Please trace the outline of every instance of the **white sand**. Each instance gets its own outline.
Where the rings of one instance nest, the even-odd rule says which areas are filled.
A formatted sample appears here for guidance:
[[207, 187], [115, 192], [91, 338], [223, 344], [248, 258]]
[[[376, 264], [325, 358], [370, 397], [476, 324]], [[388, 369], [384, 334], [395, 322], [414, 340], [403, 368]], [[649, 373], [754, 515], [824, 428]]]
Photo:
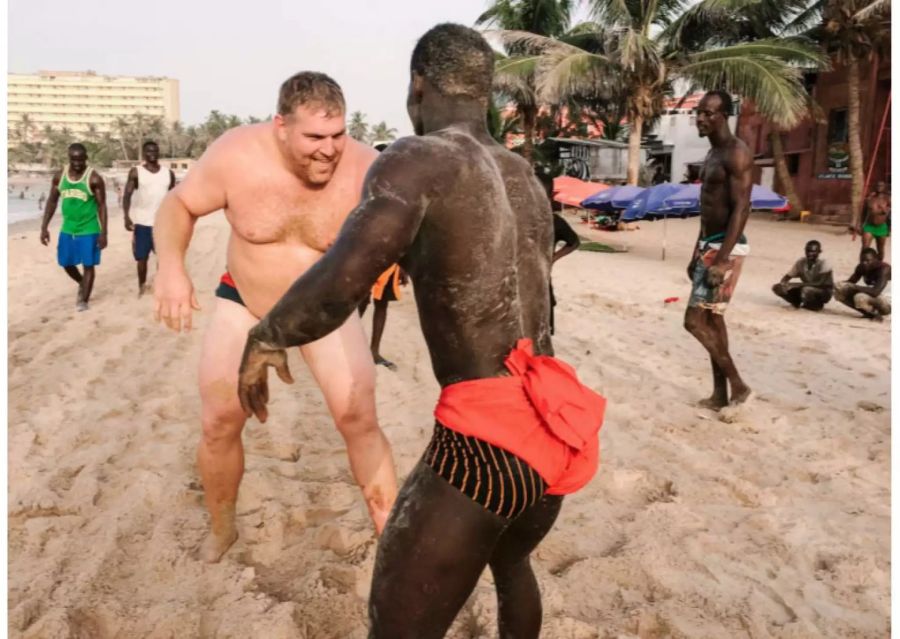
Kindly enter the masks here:
[[[718, 414], [694, 406], [711, 388], [705, 352], [680, 326], [689, 288], [684, 272], [698, 221], [669, 222], [669, 260], [658, 260], [662, 223], [646, 224], [636, 233], [578, 232], [632, 247], [629, 254], [576, 253], [556, 264], [557, 352], [610, 400], [602, 437], [602, 467], [590, 486], [566, 502], [557, 525], [534, 555], [534, 563], [544, 595], [544, 638], [553, 639], [608, 637], [885, 637], [889, 627], [890, 321], [876, 326], [831, 303], [820, 315], [788, 308], [768, 291], [814, 236], [841, 277], [850, 275], [857, 246], [828, 228], [773, 222], [754, 217], [748, 228], [753, 249], [728, 316], [733, 356], [757, 396], [748, 406]], [[55, 264], [55, 247], [40, 247], [36, 229], [12, 229], [9, 241], [9, 626], [10, 636], [47, 639], [83, 637], [362, 638], [366, 633], [366, 601], [376, 544], [337, 435], [308, 372], [295, 357], [293, 388], [274, 382], [270, 423], [251, 422], [246, 430], [247, 468], [238, 505], [241, 539], [220, 564], [210, 567], [192, 558], [206, 523], [193, 457], [200, 421], [195, 375], [202, 330], [178, 338], [151, 322], [151, 298], [138, 299], [128, 236], [116, 216], [89, 312], [75, 313], [75, 287]], [[380, 417], [404, 477], [427, 444], [437, 392], [410, 295], [391, 306], [382, 353], [401, 367], [397, 374], [379, 368], [377, 393]], [[206, 324], [224, 257], [227, 228], [222, 218], [201, 221], [188, 259], [203, 309], [197, 324]], [[494, 593], [486, 574], [449, 635], [457, 639], [496, 636]]]

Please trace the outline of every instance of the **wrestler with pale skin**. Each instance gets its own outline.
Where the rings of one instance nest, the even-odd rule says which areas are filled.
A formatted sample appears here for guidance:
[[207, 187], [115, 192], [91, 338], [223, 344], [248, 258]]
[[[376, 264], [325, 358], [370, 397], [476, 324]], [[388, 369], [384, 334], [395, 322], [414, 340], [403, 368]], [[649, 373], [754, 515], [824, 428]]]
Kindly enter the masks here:
[[[334, 240], [346, 217], [359, 201], [363, 178], [378, 153], [346, 135], [343, 97], [334, 81], [321, 74], [298, 74], [282, 85], [278, 113], [271, 122], [231, 129], [212, 144], [182, 183], [170, 192], [161, 205], [153, 232], [160, 265], [155, 287], [156, 317], [174, 331], [191, 330], [193, 311], [200, 309], [184, 260], [196, 220], [222, 208], [232, 228], [227, 250], [227, 266], [244, 305], [219, 296], [203, 342], [199, 378], [202, 412], [202, 435], [198, 450], [198, 461], [212, 528], [200, 549], [200, 558], [215, 563], [236, 540], [235, 505], [245, 464], [241, 436], [246, 417], [238, 398], [238, 371], [248, 332], [301, 274], [317, 262]], [[352, 474], [360, 487], [377, 532], [381, 532], [397, 493], [395, 471], [389, 444], [377, 423], [374, 396], [374, 365], [359, 317], [355, 314], [326, 337], [298, 349], [318, 384], [337, 427], [346, 442]]]

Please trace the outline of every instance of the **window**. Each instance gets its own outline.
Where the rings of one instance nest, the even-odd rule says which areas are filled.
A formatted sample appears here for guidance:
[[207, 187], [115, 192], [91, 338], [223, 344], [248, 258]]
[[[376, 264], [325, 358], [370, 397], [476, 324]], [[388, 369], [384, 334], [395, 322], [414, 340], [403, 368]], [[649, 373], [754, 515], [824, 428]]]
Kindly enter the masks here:
[[828, 123], [828, 135], [827, 139], [829, 144], [834, 143], [848, 142], [848, 114], [847, 109], [832, 109], [829, 114]]

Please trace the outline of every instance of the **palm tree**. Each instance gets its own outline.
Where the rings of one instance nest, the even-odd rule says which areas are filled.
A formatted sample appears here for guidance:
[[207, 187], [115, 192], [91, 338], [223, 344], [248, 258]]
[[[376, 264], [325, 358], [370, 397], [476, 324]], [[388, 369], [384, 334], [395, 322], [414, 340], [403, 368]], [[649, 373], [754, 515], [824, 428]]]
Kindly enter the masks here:
[[354, 139], [358, 141], [365, 141], [368, 137], [368, 125], [366, 122], [366, 115], [359, 111], [356, 111], [351, 114], [351, 119], [348, 128], [348, 134]]
[[637, 184], [640, 161], [640, 143], [645, 123], [661, 113], [664, 99], [674, 81], [680, 79], [692, 86], [723, 89], [752, 100], [760, 111], [778, 126], [789, 127], [796, 125], [806, 111], [806, 100], [799, 65], [819, 65], [822, 57], [809, 43], [797, 38], [771, 38], [688, 51], [672, 46], [672, 27], [683, 8], [683, 0], [657, 0], [653, 2], [635, 2], [619, 0], [592, 0], [593, 23], [578, 27], [582, 40], [592, 43], [592, 48], [522, 32], [502, 32], [501, 37], [505, 43], [526, 45], [540, 50], [538, 90], [543, 99], [552, 102], [601, 85], [605, 92], [614, 87], [616, 93], [625, 96], [625, 107], [629, 130], [628, 184]]
[[112, 128], [116, 135], [122, 152], [122, 159], [126, 161], [129, 160], [129, 156], [125, 142], [129, 135], [131, 126], [128, 118], [121, 116], [115, 119], [112, 124]]
[[35, 127], [34, 123], [30, 116], [26, 113], [23, 113], [17, 125], [17, 133], [20, 142], [24, 144], [30, 144], [30, 135]]
[[[516, 105], [524, 136], [522, 154], [526, 159], [531, 160], [533, 154], [535, 133], [538, 115], [541, 106], [536, 86], [536, 63], [539, 57], [537, 52], [526, 43], [509, 43], [506, 47], [506, 52], [497, 54], [494, 81], [495, 91]], [[570, 0], [496, 0], [476, 21], [476, 25], [497, 28], [504, 31], [520, 31], [548, 37], [560, 37], [569, 30], [574, 2]]]
[[[668, 29], [669, 46], [694, 51], [713, 46], [729, 45], [766, 39], [783, 38], [797, 38], [812, 47], [815, 43], [807, 36], [812, 26], [820, 21], [819, 0], [701, 0], [681, 14]], [[793, 210], [798, 214], [805, 208], [797, 192], [788, 167], [781, 137], [782, 131], [768, 117], [770, 126], [769, 139], [777, 176]], [[819, 110], [807, 93], [807, 116], [819, 117]]]
[[864, 192], [864, 162], [860, 132], [860, 64], [885, 51], [890, 44], [890, 24], [889, 15], [890, 5], [880, 0], [823, 0], [823, 27], [820, 32], [823, 45], [835, 62], [846, 68], [848, 96], [848, 143], [850, 159], [851, 185], [851, 226], [856, 229], [860, 225]]
[[373, 127], [369, 135], [370, 142], [373, 143], [379, 141], [389, 142], [395, 140], [397, 131], [394, 127], [389, 127], [383, 120]]

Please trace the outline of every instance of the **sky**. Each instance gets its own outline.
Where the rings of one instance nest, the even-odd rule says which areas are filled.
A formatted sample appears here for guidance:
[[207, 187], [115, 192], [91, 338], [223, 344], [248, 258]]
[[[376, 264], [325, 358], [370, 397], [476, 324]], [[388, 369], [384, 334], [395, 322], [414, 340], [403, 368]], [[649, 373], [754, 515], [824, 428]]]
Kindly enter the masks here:
[[405, 109], [410, 57], [415, 41], [432, 26], [442, 22], [455, 22], [471, 26], [489, 4], [489, 0], [255, 0], [241, 3], [203, 0], [160, 0], [135, 3], [89, 0], [61, 3], [57, 0], [9, 0], [8, 72], [29, 73], [41, 70], [95, 71], [100, 74], [164, 76], [180, 80], [181, 120], [189, 125], [202, 121], [212, 108], [232, 115], [264, 117], [274, 112], [279, 84], [296, 71], [313, 70], [330, 74], [343, 88], [349, 112], [363, 111], [371, 125], [383, 120], [403, 135], [413, 133]]

